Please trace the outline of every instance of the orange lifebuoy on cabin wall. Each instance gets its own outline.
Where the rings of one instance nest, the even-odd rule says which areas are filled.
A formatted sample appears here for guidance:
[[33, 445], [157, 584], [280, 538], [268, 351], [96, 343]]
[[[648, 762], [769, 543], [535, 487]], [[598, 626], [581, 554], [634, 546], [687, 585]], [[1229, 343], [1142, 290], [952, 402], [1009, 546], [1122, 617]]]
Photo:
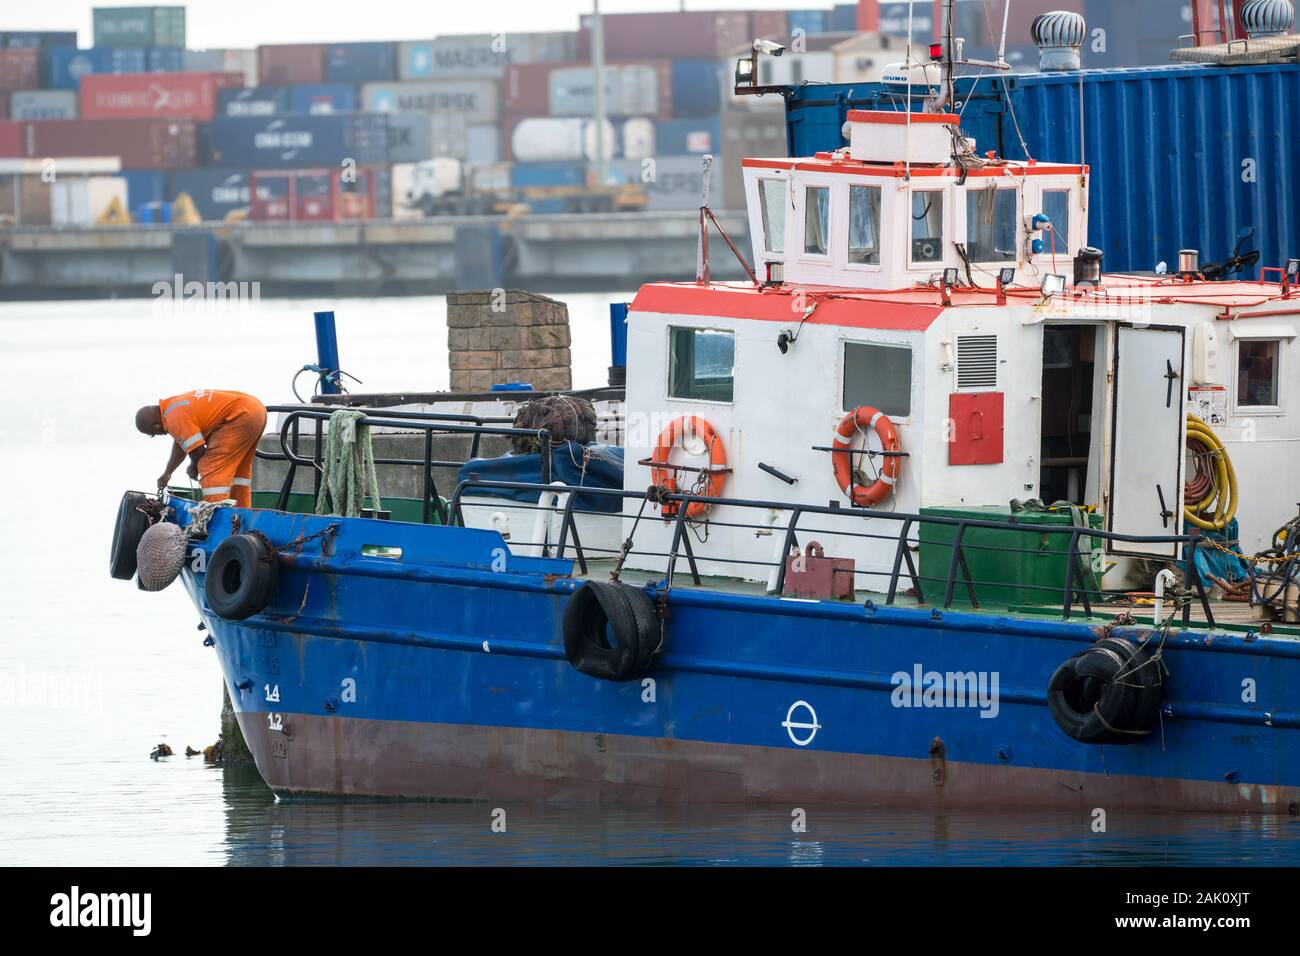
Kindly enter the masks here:
[[[708, 473], [702, 493], [709, 497], [720, 497], [726, 479], [727, 461], [724, 446], [711, 424], [705, 419], [695, 416], [682, 416], [672, 421], [659, 435], [651, 459], [653, 484], [672, 493], [679, 492], [679, 485], [673, 469], [669, 467], [671, 452], [688, 433], [704, 441], [709, 457]], [[687, 506], [686, 517], [693, 520], [704, 517], [709, 507], [706, 502], [696, 501]], [[667, 501], [662, 508], [663, 517], [676, 517], [678, 505]]]
[[902, 450], [893, 422], [881, 412], [871, 407], [862, 406], [844, 416], [836, 430], [832, 458], [834, 474], [841, 490], [857, 507], [868, 507], [881, 503], [892, 495], [901, 471], [902, 458], [894, 453], [886, 455], [875, 482], [868, 486], [858, 484], [854, 479], [854, 457], [850, 452], [853, 437], [861, 430], [873, 428], [879, 438], [884, 452], [896, 453]]

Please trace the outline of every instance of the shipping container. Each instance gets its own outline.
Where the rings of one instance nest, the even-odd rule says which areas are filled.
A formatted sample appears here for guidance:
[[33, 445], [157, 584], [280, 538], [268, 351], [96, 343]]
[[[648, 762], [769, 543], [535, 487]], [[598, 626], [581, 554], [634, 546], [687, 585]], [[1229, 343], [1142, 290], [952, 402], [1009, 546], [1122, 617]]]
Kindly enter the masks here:
[[793, 10], [788, 12], [788, 26], [792, 37], [801, 34], [805, 36], [828, 32], [829, 10]]
[[184, 72], [185, 51], [175, 48], [102, 48], [80, 49], [59, 47], [44, 51], [44, 87], [50, 89], [78, 90], [82, 76], [104, 74], [172, 73]]
[[264, 45], [257, 47], [258, 67], [258, 83], [262, 85], [317, 84], [324, 82], [324, 68], [325, 46], [321, 44], [281, 44], [277, 45]]
[[387, 164], [387, 118], [381, 114], [352, 113], [328, 115], [291, 115], [268, 118], [217, 117], [209, 125], [205, 148], [205, 164], [217, 165], [277, 168], [320, 166], [334, 166], [346, 160], [362, 165]]
[[[653, 211], [664, 211], [697, 209], [701, 206], [704, 175], [702, 159], [697, 156], [655, 156], [653, 163], [627, 159], [615, 161], [610, 167], [615, 183], [639, 185], [646, 190], [648, 202], [646, 208]], [[720, 194], [722, 173], [715, 163], [710, 170], [710, 195], [715, 198]]]
[[510, 186], [517, 189], [536, 188], [582, 187], [587, 186], [587, 165], [581, 162], [553, 163], [535, 163], [515, 162], [510, 169]]
[[165, 117], [191, 119], [206, 122], [217, 113], [218, 91], [225, 88], [242, 89], [242, 75], [233, 73], [157, 73], [153, 74], [93, 74], [82, 78], [80, 89], [80, 115], [85, 118], [124, 118]]
[[137, 213], [140, 207], [150, 203], [163, 202], [167, 201], [167, 172], [153, 170], [124, 170], [118, 174], [127, 182], [126, 206], [133, 218], [138, 218]]
[[75, 119], [78, 115], [78, 97], [75, 92], [63, 90], [40, 90], [36, 91], [25, 91], [12, 94], [9, 109], [9, 117], [15, 120], [65, 119]]
[[[879, 7], [879, 33], [905, 38], [908, 36], [909, 12], [912, 17], [912, 36], [919, 43], [926, 43], [935, 35], [936, 25], [932, 4], [920, 3], [913, 5], [906, 2], [880, 2]], [[986, 29], [983, 25], [983, 10], [978, 3], [958, 4], [958, 25], [957, 34], [966, 37], [968, 41], [975, 42], [977, 36], [986, 36]], [[979, 17], [980, 22], [976, 25], [964, 17], [967, 12], [972, 17]], [[999, 30], [1001, 19], [999, 15]]]
[[19, 124], [23, 127], [23, 155], [29, 158], [60, 157], [118, 157], [123, 168], [148, 169], [186, 168], [197, 164], [197, 124], [190, 119], [78, 119], [69, 120], [32, 121]]
[[504, 76], [502, 94], [504, 112], [511, 117], [520, 118], [534, 116], [538, 117], [547, 116], [549, 109], [549, 76], [557, 67], [551, 64], [509, 65]]
[[394, 42], [354, 42], [328, 45], [325, 52], [325, 76], [327, 82], [357, 86], [364, 83], [393, 81], [398, 78], [398, 44]]
[[34, 48], [0, 49], [0, 91], [12, 92], [39, 88], [41, 84], [39, 66], [41, 51]]
[[43, 86], [48, 89], [78, 91], [80, 77], [104, 71], [96, 69], [102, 59], [94, 49], [80, 49], [73, 47], [56, 47], [45, 51], [45, 65], [43, 73]]
[[403, 111], [462, 114], [468, 124], [494, 123], [499, 118], [499, 83], [486, 80], [447, 80], [434, 81], [366, 84], [362, 89], [362, 107], [368, 111], [385, 113]]
[[573, 63], [577, 58], [577, 35], [575, 31], [557, 31], [555, 32], [513, 33], [505, 35], [507, 60], [511, 64]]
[[1082, 63], [1085, 68], [1124, 68], [1148, 65], [1163, 65], [1169, 62], [1169, 52], [1179, 45], [1178, 36], [1192, 33], [1191, 4], [1186, 0], [1146, 0], [1140, 5], [1112, 0], [1087, 0], [1083, 11], [1091, 39], [1081, 48]]
[[26, 156], [25, 147], [25, 123], [0, 118], [0, 158], [20, 158]]
[[0, 47], [9, 48], [28, 48], [45, 49], [62, 46], [76, 46], [78, 41], [76, 31], [14, 31], [0, 34]]
[[212, 49], [210, 50], [184, 50], [182, 56], [182, 72], [213, 72], [238, 73], [243, 77], [242, 86], [256, 86], [258, 82], [257, 60], [256, 51], [252, 49]]
[[751, 22], [750, 31], [753, 38], [761, 38], [774, 40], [786, 44], [789, 40], [789, 16], [787, 12], [778, 10], [751, 11]]
[[401, 111], [387, 114], [388, 127], [388, 150], [389, 160], [394, 163], [409, 163], [427, 160], [434, 156], [432, 115], [426, 112]]
[[288, 86], [257, 86], [256, 87], [226, 88], [218, 90], [217, 107], [217, 115], [237, 117], [268, 117], [290, 112], [290, 94]]
[[[607, 65], [604, 75], [606, 114], [611, 117], [656, 116], [662, 112], [666, 115], [671, 111], [671, 65], [667, 68], [669, 72], [668, 86], [661, 88], [659, 68], [653, 64]], [[555, 117], [592, 116], [595, 109], [595, 91], [594, 72], [591, 67], [564, 67], [553, 70], [549, 77], [549, 113]]]
[[[602, 17], [606, 60], [610, 61], [667, 58], [696, 58], [725, 56], [735, 49], [752, 41], [750, 13], [739, 11], [680, 12], [606, 14]], [[583, 16], [577, 42], [577, 56], [580, 61], [590, 62], [590, 16]]]
[[[992, 149], [1011, 159], [1025, 159], [1020, 133], [1035, 160], [1089, 164], [1089, 243], [1104, 251], [1106, 271], [1152, 270], [1161, 260], [1173, 266], [1180, 248], [1199, 249], [1203, 261], [1219, 261], [1231, 254], [1239, 230], [1249, 225], [1256, 230], [1249, 246], [1261, 253], [1260, 266], [1278, 267], [1300, 253], [1300, 209], [1294, 201], [1294, 152], [1286, 146], [1292, 137], [1294, 103], [1300, 102], [1300, 65], [1221, 67], [1172, 64], [1162, 67], [985, 77], [971, 94], [972, 78], [958, 80], [957, 96], [967, 102], [961, 125], [981, 151]], [[795, 91], [789, 103], [791, 144], [798, 157], [841, 147], [845, 110], [871, 105], [862, 88], [832, 85]], [[1081, 148], [1080, 83], [1084, 103]]]
[[17, 175], [0, 175], [0, 225], [47, 226], [51, 224], [50, 186], [40, 175], [32, 174]]
[[724, 112], [721, 116], [722, 143], [721, 147], [722, 187], [722, 208], [730, 210], [745, 210], [746, 202], [741, 161], [746, 157], [765, 158], [788, 156], [785, 112], [777, 105], [768, 104], [758, 108], [741, 111], [735, 110]]
[[449, 79], [500, 79], [510, 60], [508, 55], [509, 39], [506, 34], [477, 34], [479, 35], [443, 36], [430, 40], [408, 41], [399, 45], [399, 75], [402, 80]]
[[[181, 194], [189, 195], [203, 221], [223, 221], [230, 213], [250, 207], [250, 169], [220, 168], [207, 168], [173, 171], [168, 178], [167, 199], [173, 203]], [[264, 184], [259, 191], [265, 199], [270, 197], [270, 191]]]
[[467, 141], [469, 124], [464, 114], [453, 112], [429, 113], [432, 130], [432, 147], [434, 156], [465, 160], [468, 146]]
[[723, 102], [723, 90], [724, 74], [729, 76], [731, 67], [726, 62], [715, 59], [677, 60], [672, 63], [672, 75], [671, 98], [673, 116], [682, 117], [708, 116], [719, 113]]
[[716, 114], [712, 117], [660, 120], [655, 124], [654, 151], [656, 155], [684, 156], [721, 152], [721, 118]]
[[169, 47], [184, 48], [186, 44], [186, 11], [184, 6], [160, 6], [156, 7], [113, 7], [93, 9], [93, 39], [95, 47]]
[[[595, 158], [597, 154], [597, 128], [594, 120], [574, 117], [570, 118], [526, 118], [518, 122], [510, 132], [511, 158], [518, 163], [569, 163]], [[620, 155], [622, 141], [621, 128], [606, 119], [604, 126], [603, 151], [607, 159]]]
[[97, 224], [115, 204], [124, 211], [128, 208], [128, 192], [125, 178], [118, 176], [91, 176], [87, 177], [60, 177], [50, 184], [51, 224], [57, 227], [88, 227]]
[[859, 23], [859, 5], [854, 3], [836, 4], [829, 12], [828, 27], [829, 32], [858, 32], [864, 29]]
[[0, 91], [0, 121], [9, 118], [10, 114], [10, 100], [11, 94], [6, 91]]
[[467, 128], [465, 161], [474, 165], [495, 164], [501, 160], [502, 132], [497, 125], [472, 125]]
[[356, 87], [341, 83], [319, 84], [294, 85], [290, 89], [290, 111], [294, 113], [321, 114], [349, 112], [357, 109]]

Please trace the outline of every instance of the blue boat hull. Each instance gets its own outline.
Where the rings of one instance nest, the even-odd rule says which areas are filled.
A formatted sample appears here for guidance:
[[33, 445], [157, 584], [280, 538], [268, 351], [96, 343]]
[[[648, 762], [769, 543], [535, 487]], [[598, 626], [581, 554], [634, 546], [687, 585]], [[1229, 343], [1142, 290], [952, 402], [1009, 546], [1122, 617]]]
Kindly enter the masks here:
[[[1300, 811], [1300, 640], [1193, 630], [1169, 636], [1163, 656], [1169, 670], [1162, 723], [1157, 732], [1128, 746], [1082, 744], [1063, 734], [1048, 711], [1045, 688], [1057, 665], [1105, 633], [1095, 625], [963, 613], [786, 600], [673, 587], [664, 624], [667, 652], [647, 679], [624, 684], [594, 680], [568, 666], [560, 621], [577, 584], [566, 560], [514, 557], [493, 531], [223, 510], [183, 576], [210, 630], [241, 726], [266, 782], [279, 793], [479, 800], [540, 799], [671, 803], [781, 801], [1290, 812]], [[233, 517], [281, 547], [335, 525], [336, 533], [282, 551], [278, 595], [265, 612], [240, 623], [220, 620], [206, 609], [202, 587], [204, 559], [229, 532]], [[924, 690], [931, 676], [970, 675], [973, 694]], [[369, 556], [373, 545], [402, 549], [400, 559]], [[1112, 634], [1142, 640], [1137, 629], [1114, 628]]]

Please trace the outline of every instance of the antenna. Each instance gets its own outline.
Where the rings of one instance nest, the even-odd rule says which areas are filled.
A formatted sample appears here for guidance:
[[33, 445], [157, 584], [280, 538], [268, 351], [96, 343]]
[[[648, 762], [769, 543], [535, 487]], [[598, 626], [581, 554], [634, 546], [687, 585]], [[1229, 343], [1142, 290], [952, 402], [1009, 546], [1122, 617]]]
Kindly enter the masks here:
[[1005, 47], [1009, 18], [1009, 12], [1011, 4], [1011, 0], [1005, 0], [1003, 21], [997, 56], [997, 62], [1004, 65], [1006, 63], [1005, 58]]

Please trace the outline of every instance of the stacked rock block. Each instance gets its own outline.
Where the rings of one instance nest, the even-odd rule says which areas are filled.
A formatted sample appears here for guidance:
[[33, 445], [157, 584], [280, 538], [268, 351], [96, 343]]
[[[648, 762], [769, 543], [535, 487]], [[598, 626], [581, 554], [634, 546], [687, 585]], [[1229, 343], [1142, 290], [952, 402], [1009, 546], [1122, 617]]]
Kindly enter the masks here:
[[448, 294], [448, 339], [451, 392], [487, 392], [495, 383], [528, 382], [538, 391], [558, 391], [572, 389], [570, 335], [566, 305], [543, 296], [520, 290], [456, 291]]

